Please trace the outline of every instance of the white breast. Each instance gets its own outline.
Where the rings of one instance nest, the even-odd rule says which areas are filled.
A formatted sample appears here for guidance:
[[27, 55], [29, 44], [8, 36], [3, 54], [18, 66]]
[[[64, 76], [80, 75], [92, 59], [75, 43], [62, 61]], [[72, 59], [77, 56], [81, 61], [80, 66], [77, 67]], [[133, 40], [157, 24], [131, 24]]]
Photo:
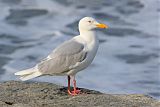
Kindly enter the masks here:
[[94, 58], [97, 52], [99, 45], [99, 41], [97, 37], [95, 36], [97, 35], [92, 35], [93, 37], [92, 41], [88, 42], [86, 46], [87, 48], [87, 53], [86, 66], [87, 67], [90, 65]]
[[87, 53], [86, 59], [78, 66], [76, 72], [77, 72], [84, 69], [90, 65], [94, 58], [97, 52], [99, 45], [99, 41], [96, 35], [95, 36], [95, 32], [89, 32], [87, 33], [83, 34], [85, 35], [80, 35], [76, 37], [75, 36], [76, 41], [81, 43], [84, 44], [85, 48], [85, 50]]

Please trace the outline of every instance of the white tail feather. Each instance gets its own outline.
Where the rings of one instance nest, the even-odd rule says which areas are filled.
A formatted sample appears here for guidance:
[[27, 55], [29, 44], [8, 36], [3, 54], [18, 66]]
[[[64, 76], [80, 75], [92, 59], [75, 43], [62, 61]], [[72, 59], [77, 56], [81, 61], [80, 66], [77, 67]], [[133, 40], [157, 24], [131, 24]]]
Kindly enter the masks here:
[[30, 74], [35, 72], [35, 68], [31, 68], [29, 69], [23, 70], [15, 73], [15, 75], [19, 75], [18, 76]]
[[41, 73], [40, 73], [36, 67], [28, 69], [21, 71], [17, 72], [14, 74], [20, 76], [20, 79], [23, 81], [25, 81], [39, 76], [43, 74]]

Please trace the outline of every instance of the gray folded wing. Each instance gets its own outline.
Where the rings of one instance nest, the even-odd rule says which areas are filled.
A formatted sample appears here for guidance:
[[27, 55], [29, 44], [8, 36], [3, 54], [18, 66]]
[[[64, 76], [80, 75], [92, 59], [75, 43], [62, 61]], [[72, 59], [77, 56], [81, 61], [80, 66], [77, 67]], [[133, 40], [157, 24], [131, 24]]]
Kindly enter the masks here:
[[67, 41], [65, 42], [54, 50], [49, 56], [49, 58], [47, 58], [42, 61], [38, 64], [38, 68], [41, 73], [46, 74], [57, 75], [61, 75], [65, 74], [69, 71], [70, 71], [72, 66], [76, 65], [77, 63], [81, 62], [86, 58], [87, 54], [88, 53], [84, 51], [84, 47], [85, 48], [83, 44], [77, 42], [72, 39], [72, 40]]

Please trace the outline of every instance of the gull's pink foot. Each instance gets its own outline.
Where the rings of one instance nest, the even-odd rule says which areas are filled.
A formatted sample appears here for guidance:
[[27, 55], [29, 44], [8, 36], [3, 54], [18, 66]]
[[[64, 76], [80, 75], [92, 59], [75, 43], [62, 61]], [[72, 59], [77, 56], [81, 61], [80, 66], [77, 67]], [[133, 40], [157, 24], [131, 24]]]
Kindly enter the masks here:
[[72, 97], [73, 96], [79, 95], [76, 93], [71, 93]]
[[67, 90], [69, 95], [72, 95], [71, 91], [69, 90]]
[[68, 94], [74, 96], [79, 94], [80, 92], [80, 90], [78, 90], [72, 91], [68, 90]]
[[74, 93], [79, 94], [80, 92], [80, 90], [76, 90], [78, 89], [72, 91], [72, 93]]

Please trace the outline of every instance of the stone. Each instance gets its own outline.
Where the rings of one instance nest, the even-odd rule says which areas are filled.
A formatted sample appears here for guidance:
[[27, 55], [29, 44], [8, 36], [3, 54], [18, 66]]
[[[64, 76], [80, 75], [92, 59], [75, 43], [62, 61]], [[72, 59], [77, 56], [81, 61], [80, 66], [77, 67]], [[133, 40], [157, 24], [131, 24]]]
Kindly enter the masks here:
[[8, 81], [6, 82], [0, 83], [0, 107], [84, 107], [134, 107], [160, 107], [160, 103], [159, 101], [148, 96], [143, 95], [139, 94], [126, 94], [128, 95], [122, 94], [107, 94], [92, 90], [82, 88], [78, 88], [81, 90], [81, 94], [74, 96], [68, 95], [66, 91], [67, 87], [65, 87], [50, 83], [36, 82], [26, 82], [12, 81]]

